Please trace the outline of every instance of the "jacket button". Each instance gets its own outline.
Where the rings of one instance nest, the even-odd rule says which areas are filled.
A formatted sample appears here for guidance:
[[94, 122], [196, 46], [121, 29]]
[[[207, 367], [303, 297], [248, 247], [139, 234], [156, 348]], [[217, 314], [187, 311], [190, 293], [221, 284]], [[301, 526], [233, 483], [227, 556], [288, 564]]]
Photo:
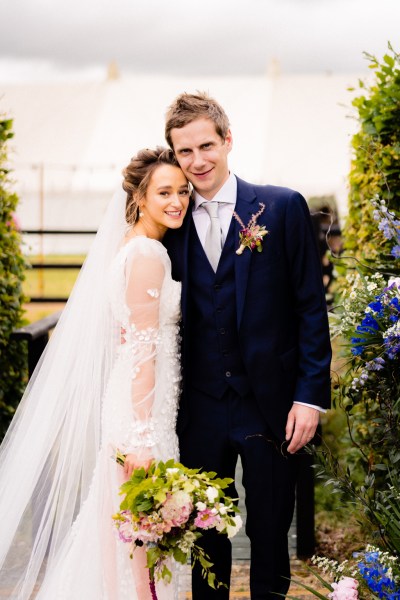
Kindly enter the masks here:
[[224, 335], [226, 332], [225, 328], [221, 328], [219, 331], [221, 335]]
[[225, 374], [227, 378], [231, 377], [231, 375], [232, 375], [230, 371], [227, 371]]
[[221, 287], [219, 284], [215, 284], [214, 286], [214, 290], [217, 291], [219, 291]]

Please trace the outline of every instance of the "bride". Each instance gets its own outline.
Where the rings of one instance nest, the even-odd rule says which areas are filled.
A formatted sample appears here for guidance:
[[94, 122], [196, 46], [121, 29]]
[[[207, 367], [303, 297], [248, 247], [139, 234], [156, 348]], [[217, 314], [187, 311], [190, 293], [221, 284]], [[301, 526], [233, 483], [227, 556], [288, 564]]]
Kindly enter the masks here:
[[[181, 226], [189, 201], [188, 183], [169, 149], [141, 150], [124, 171], [123, 191], [113, 198], [66, 307], [26, 391], [0, 450], [0, 595], [15, 600], [146, 600], [150, 598], [144, 548], [137, 548], [131, 560], [128, 546], [119, 541], [111, 517], [120, 507], [119, 487], [137, 466], [147, 466], [152, 459], [178, 458], [175, 424], [180, 378], [178, 335], [180, 284], [172, 280], [170, 262], [161, 240], [167, 229]], [[158, 599], [172, 599], [177, 591], [173, 581], [169, 586], [157, 584]], [[126, 455], [125, 467], [121, 467], [114, 459], [117, 450]]]

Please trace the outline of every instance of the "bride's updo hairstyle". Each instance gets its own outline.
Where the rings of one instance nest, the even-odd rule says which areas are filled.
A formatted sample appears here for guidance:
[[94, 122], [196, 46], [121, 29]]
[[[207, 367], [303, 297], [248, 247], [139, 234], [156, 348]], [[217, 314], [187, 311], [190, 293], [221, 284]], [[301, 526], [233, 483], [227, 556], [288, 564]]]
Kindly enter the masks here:
[[139, 217], [140, 202], [145, 196], [153, 173], [160, 165], [165, 164], [178, 167], [179, 165], [172, 150], [159, 146], [154, 149], [142, 149], [131, 160], [129, 164], [122, 172], [124, 178], [122, 186], [127, 195], [125, 216], [127, 224], [131, 226], [135, 224]]

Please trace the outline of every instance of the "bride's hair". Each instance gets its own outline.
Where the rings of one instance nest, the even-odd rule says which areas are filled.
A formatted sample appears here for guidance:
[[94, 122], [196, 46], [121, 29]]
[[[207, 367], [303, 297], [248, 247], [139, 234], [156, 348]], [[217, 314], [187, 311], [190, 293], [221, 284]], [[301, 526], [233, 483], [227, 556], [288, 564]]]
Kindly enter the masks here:
[[128, 166], [122, 172], [124, 179], [122, 185], [123, 189], [127, 194], [125, 215], [127, 224], [132, 226], [138, 219], [140, 201], [146, 194], [149, 183], [153, 173], [157, 167], [163, 164], [179, 167], [179, 165], [172, 150], [159, 146], [154, 149], [142, 149], [131, 160]]

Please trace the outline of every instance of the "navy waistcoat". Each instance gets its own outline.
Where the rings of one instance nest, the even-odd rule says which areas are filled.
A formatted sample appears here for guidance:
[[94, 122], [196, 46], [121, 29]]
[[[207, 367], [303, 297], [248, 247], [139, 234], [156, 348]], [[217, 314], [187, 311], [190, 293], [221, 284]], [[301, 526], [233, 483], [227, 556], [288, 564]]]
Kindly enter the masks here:
[[189, 331], [187, 352], [190, 359], [187, 365], [188, 371], [185, 378], [189, 384], [218, 398], [222, 396], [228, 385], [242, 396], [250, 391], [250, 385], [240, 352], [236, 310], [234, 261], [235, 253], [234, 225], [232, 221], [216, 272], [214, 272], [205, 254], [193, 222], [191, 226], [189, 245], [189, 277], [188, 318]]

